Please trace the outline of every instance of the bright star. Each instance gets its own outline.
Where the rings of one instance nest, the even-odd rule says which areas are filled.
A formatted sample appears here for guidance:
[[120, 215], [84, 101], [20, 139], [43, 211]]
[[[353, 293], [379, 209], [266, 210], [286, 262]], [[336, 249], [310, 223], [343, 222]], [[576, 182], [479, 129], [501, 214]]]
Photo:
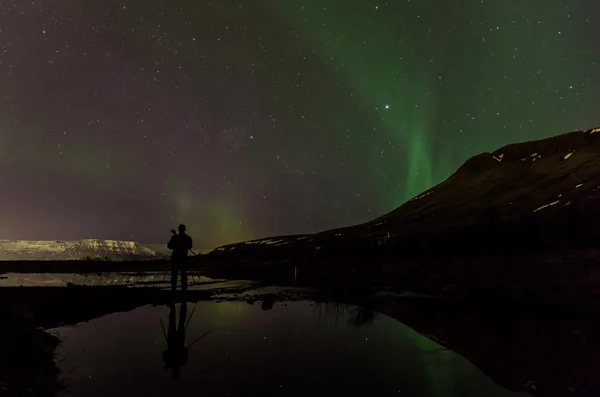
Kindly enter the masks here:
[[389, 109], [391, 107], [389, 105], [385, 105], [385, 109]]

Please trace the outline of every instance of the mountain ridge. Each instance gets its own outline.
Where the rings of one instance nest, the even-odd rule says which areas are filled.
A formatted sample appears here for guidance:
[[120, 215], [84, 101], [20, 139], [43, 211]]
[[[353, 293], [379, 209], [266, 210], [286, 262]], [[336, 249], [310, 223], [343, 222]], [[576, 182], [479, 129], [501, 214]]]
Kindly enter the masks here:
[[[540, 140], [506, 145], [494, 151], [479, 154], [468, 159], [447, 179], [380, 217], [364, 223], [307, 235], [270, 237], [264, 239], [225, 245], [214, 250], [212, 255], [234, 259], [255, 251], [261, 258], [278, 259], [295, 255], [305, 255], [303, 251], [316, 252], [365, 249], [393, 245], [399, 253], [405, 255], [419, 251], [419, 255], [430, 255], [436, 252], [469, 251], [469, 238], [479, 249], [493, 245], [489, 240], [502, 237], [507, 244], [496, 242], [496, 252], [503, 245], [508, 249], [524, 249], [528, 242], [519, 240], [524, 229], [531, 233], [529, 248], [538, 248], [575, 237], [589, 244], [600, 232], [591, 220], [597, 215], [600, 202], [600, 128], [572, 132]], [[260, 241], [277, 241], [277, 244], [261, 244]]]

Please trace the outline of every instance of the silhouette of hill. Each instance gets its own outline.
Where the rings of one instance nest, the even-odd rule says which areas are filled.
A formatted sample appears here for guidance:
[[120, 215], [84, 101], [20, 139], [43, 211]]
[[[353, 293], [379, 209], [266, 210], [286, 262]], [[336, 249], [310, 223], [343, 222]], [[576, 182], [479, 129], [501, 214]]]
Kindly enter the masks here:
[[489, 254], [506, 254], [543, 251], [561, 246], [592, 247], [600, 236], [600, 223], [596, 222], [600, 214], [600, 128], [578, 131], [541, 140], [508, 145], [490, 153], [483, 153], [469, 159], [448, 179], [415, 197], [392, 211], [372, 221], [362, 224], [309, 235], [275, 237], [223, 246], [212, 252], [211, 256], [225, 260], [244, 260], [250, 253], [261, 260], [282, 260], [289, 258], [328, 254], [346, 256], [386, 251], [402, 258], [445, 257], [456, 255]]

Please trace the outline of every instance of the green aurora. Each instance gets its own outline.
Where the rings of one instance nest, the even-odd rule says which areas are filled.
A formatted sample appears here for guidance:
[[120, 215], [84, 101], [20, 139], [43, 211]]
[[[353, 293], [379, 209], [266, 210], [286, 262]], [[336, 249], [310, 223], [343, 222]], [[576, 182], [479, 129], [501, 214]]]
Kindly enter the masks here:
[[376, 218], [447, 178], [469, 157], [511, 143], [544, 138], [573, 130], [600, 127], [600, 73], [600, 30], [594, 18], [600, 11], [597, 0], [517, 1], [370, 1], [266, 0], [247, 4], [234, 1], [201, 3], [184, 0], [170, 2], [109, 0], [84, 6], [67, 1], [50, 6], [36, 2], [10, 4], [0, 18], [5, 41], [0, 47], [0, 177], [8, 194], [0, 196], [3, 221], [0, 239], [60, 239], [99, 238], [162, 242], [179, 221], [187, 223], [199, 246], [212, 247], [230, 242], [276, 235], [307, 233], [364, 222]]
[[[584, 116], [578, 125], [550, 125], [544, 122], [545, 115], [560, 110], [560, 106], [573, 107], [580, 100], [569, 92], [569, 87], [581, 78], [564, 65], [567, 57], [579, 48], [585, 48], [585, 31], [575, 23], [586, 15], [577, 15], [577, 6], [555, 6], [543, 9], [535, 2], [525, 3], [518, 1], [469, 3], [455, 2], [439, 7], [432, 7], [431, 2], [406, 2], [401, 7], [370, 1], [353, 3], [295, 0], [271, 3], [278, 18], [291, 25], [299, 40], [316, 51], [331, 73], [343, 76], [348, 90], [356, 95], [358, 102], [369, 106], [373, 122], [383, 129], [397, 155], [378, 162], [366, 162], [371, 178], [381, 180], [377, 190], [384, 208], [394, 208], [448, 177], [461, 162], [478, 153], [493, 150], [502, 145], [566, 132], [572, 128], [588, 128], [594, 119]], [[366, 139], [360, 143], [368, 145], [366, 153], [383, 150], [377, 139]], [[556, 91], [565, 92], [564, 102], [536, 101], [540, 96], [555, 97]], [[563, 19], [565, 33], [554, 27], [541, 21]], [[559, 41], [544, 38], [549, 34], [561, 36]], [[392, 168], [395, 175], [384, 174]], [[556, 85], [556, 79], [562, 80], [563, 84]], [[364, 134], [376, 134], [365, 129]], [[473, 30], [481, 33], [472, 37]]]

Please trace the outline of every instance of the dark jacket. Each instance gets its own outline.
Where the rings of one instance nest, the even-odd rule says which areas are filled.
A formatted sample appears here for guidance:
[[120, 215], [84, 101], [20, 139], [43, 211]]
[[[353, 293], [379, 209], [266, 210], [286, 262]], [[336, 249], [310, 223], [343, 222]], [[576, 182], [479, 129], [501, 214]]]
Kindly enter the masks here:
[[168, 248], [172, 250], [172, 258], [176, 259], [185, 258], [187, 257], [188, 250], [192, 249], [192, 238], [188, 235], [182, 232], [178, 234], [173, 235], [167, 245]]

